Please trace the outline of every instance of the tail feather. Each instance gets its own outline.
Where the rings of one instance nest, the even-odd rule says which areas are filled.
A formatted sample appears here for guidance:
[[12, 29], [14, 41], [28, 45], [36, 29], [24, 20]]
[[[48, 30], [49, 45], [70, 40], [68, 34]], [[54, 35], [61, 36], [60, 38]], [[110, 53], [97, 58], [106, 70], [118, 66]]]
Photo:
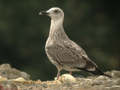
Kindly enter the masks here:
[[109, 75], [104, 73], [98, 68], [96, 66], [96, 70], [94, 71], [88, 71], [85, 67], [84, 69], [82, 68], [78, 68], [78, 69], [91, 73], [95, 75], [101, 75], [106, 76], [110, 78], [111, 78], [113, 77]]
[[113, 77], [107, 74], [103, 74], [103, 75], [108, 77], [111, 78]]
[[111, 78], [113, 77], [109, 75], [104, 73], [105, 72], [103, 72], [98, 68], [97, 67], [95, 71], [87, 71], [89, 72], [93, 73], [91, 74], [100, 75], [106, 76], [110, 78]]
[[104, 75], [104, 73], [98, 68], [96, 68], [95, 71], [87, 71], [90, 72], [93, 74], [98, 75]]

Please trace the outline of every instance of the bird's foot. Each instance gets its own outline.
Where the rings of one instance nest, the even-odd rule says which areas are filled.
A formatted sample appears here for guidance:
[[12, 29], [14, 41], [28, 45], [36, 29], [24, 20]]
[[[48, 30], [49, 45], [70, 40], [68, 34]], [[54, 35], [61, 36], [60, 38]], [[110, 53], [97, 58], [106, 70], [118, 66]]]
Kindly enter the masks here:
[[72, 75], [72, 71], [71, 71], [68, 73]]

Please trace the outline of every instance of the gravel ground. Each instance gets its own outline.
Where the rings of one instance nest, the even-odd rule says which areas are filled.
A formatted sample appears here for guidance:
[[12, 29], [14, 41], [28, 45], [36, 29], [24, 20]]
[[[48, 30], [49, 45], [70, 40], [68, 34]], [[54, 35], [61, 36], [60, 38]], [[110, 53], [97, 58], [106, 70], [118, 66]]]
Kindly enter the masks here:
[[[39, 81], [41, 80], [34, 81], [30, 80], [30, 75], [26, 74], [28, 73], [22, 72], [23, 73], [21, 75], [21, 71], [17, 70], [18, 69], [10, 68], [12, 67], [8, 64], [4, 64], [2, 65], [0, 66], [0, 90], [120, 90], [120, 71], [113, 70], [111, 71], [105, 72], [108, 74], [112, 76], [112, 78], [110, 78], [103, 76], [91, 76], [86, 78], [82, 77], [74, 77], [68, 74], [64, 74], [61, 76], [60, 76], [59, 80], [47, 81]], [[3, 69], [3, 66], [6, 67], [6, 65], [8, 66], [7, 71], [4, 67], [4, 70], [1, 69], [1, 66], [2, 66]], [[9, 75], [13, 74], [12, 75], [12, 76]], [[14, 72], [16, 71], [17, 73]], [[2, 73], [5, 72], [7, 73]], [[9, 71], [8, 69], [9, 67]]]

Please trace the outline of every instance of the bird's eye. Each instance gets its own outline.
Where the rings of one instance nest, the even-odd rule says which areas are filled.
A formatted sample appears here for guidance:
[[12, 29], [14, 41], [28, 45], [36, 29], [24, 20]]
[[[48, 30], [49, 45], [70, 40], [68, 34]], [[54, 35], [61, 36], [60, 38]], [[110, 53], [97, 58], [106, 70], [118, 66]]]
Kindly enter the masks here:
[[58, 13], [60, 11], [58, 10], [54, 10], [54, 13]]

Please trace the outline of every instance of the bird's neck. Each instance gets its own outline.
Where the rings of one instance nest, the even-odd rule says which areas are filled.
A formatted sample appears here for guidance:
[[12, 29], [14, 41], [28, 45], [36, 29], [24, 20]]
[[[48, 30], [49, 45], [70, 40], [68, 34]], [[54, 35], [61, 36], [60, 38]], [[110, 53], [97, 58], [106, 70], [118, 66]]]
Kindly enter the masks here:
[[65, 32], [64, 33], [63, 22], [64, 18], [63, 18], [59, 20], [51, 20], [50, 30], [49, 35], [50, 38], [54, 40], [61, 40], [64, 39], [62, 40], [68, 39], [68, 38]]

